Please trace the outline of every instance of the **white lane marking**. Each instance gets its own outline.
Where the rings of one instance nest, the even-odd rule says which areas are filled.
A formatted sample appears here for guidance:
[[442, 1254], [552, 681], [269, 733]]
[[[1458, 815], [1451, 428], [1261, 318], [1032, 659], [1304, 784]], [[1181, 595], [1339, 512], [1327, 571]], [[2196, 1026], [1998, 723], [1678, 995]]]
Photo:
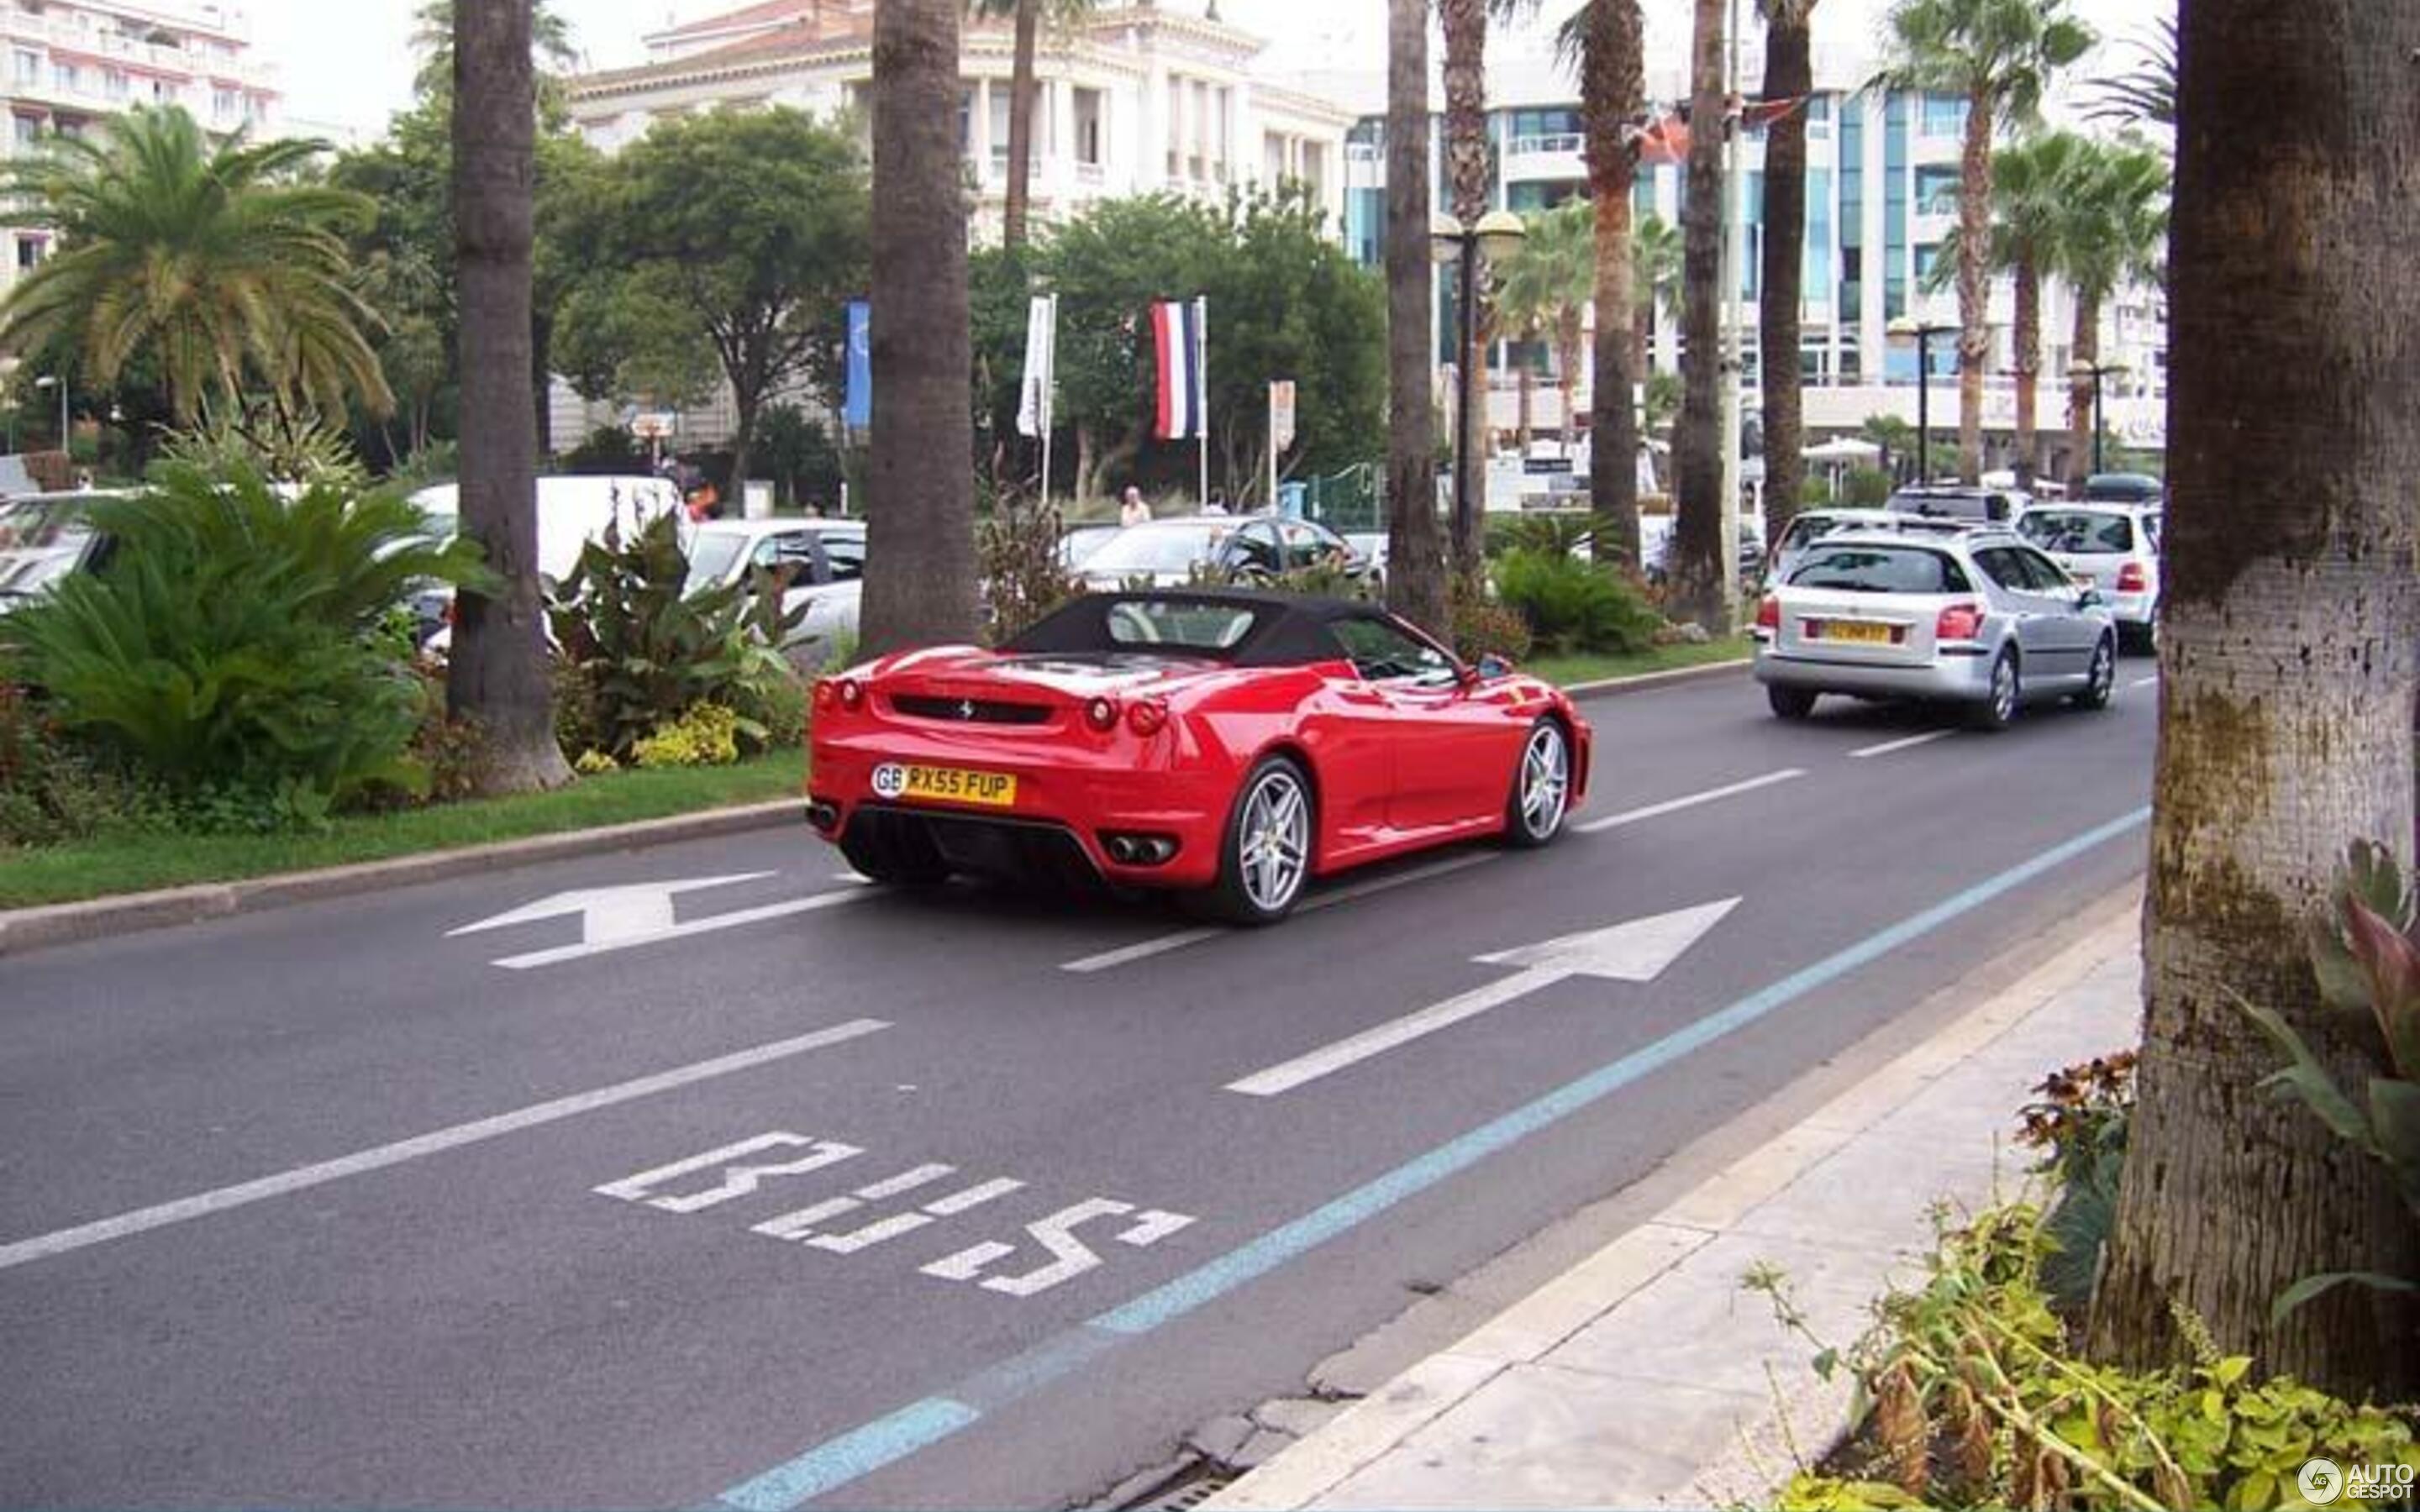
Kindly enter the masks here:
[[213, 1214], [625, 1103], [850, 1041], [892, 1026], [885, 1021], [862, 1017], [806, 1034], [458, 1125], [339, 1157], [0, 1246], [0, 1270], [171, 1225]]
[[1787, 768], [1735, 783], [1584, 822], [1575, 826], [1580, 833], [1595, 833], [1627, 825], [1754, 791], [1806, 776], [1805, 769]]
[[[1428, 880], [1498, 859], [1495, 852], [1473, 852], [1385, 876], [1381, 876], [1310, 896], [1299, 906], [1298, 913], [1313, 912]], [[1221, 936], [1229, 932], [1221, 928], [1203, 926], [1172, 933], [1063, 964], [1062, 969], [1070, 973], [1089, 974], [1118, 967]]]
[[658, 933], [675, 925], [674, 896], [683, 892], [729, 886], [771, 876], [773, 872], [759, 872], [565, 891], [448, 932], [451, 938], [573, 915], [581, 917], [584, 940], [597, 942]]
[[1875, 758], [1947, 738], [1959, 732], [1952, 730], [1945, 729], [1932, 731], [1883, 743], [1854, 750], [1849, 753], [1852, 759]]
[[874, 888], [858, 887], [677, 923], [642, 934], [549, 949], [497, 960], [493, 964], [506, 969], [522, 970], [826, 909], [877, 895]]
[[1514, 975], [1457, 995], [1228, 1084], [1225, 1089], [1251, 1096], [1276, 1096], [1523, 997], [1574, 976], [1637, 981], [1652, 981], [1733, 909], [1740, 901], [1737, 897], [1476, 958], [1482, 964], [1522, 966]]
[[2133, 688], [2138, 688], [2152, 686], [2160, 680], [2157, 672], [2131, 681], [2128, 686]]

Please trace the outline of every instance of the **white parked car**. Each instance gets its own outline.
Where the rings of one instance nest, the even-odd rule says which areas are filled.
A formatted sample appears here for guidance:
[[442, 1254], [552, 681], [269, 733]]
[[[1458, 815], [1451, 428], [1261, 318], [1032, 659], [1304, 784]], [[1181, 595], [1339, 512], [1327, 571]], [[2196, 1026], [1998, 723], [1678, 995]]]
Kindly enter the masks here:
[[764, 568], [784, 579], [783, 603], [785, 613], [804, 607], [805, 616], [787, 637], [786, 649], [819, 662], [858, 633], [867, 527], [861, 519], [774, 519], [703, 521], [694, 527], [690, 542], [689, 593], [737, 582]]
[[2160, 543], [2161, 512], [2157, 508], [2113, 502], [2087, 502], [2033, 506], [2020, 515], [2014, 528], [2025, 540], [2050, 555], [2078, 584], [2097, 589], [2115, 613], [2122, 642], [2148, 649], [2155, 643], [2157, 610], [2161, 581]]
[[[570, 573], [586, 543], [603, 540], [609, 526], [616, 526], [626, 541], [648, 522], [667, 513], [683, 521], [684, 543], [687, 538], [687, 516], [678, 488], [670, 480], [648, 476], [562, 476], [537, 478], [538, 568], [545, 576], [559, 579]], [[441, 534], [451, 535], [459, 527], [459, 485], [449, 483], [423, 488], [410, 498], [428, 517]]]

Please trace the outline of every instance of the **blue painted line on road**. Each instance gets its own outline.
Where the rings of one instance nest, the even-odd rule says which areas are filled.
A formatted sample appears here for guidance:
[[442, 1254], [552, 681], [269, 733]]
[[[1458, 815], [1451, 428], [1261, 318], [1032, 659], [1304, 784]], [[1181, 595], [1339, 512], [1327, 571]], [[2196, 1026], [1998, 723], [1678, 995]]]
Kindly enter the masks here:
[[1173, 1321], [1682, 1057], [1719, 1040], [2148, 823], [2148, 807], [2080, 834], [1445, 1144], [1176, 1279], [970, 1377], [948, 1396], [929, 1397], [835, 1439], [722, 1495], [721, 1503], [741, 1512], [784, 1512], [949, 1437], [994, 1411], [1071, 1373], [1117, 1344]]

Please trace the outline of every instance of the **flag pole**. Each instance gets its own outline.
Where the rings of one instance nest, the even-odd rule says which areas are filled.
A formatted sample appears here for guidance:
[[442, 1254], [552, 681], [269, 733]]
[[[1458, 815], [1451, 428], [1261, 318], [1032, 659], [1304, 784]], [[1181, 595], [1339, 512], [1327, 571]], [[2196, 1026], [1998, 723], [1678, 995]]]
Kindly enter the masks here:
[[1197, 337], [1193, 377], [1196, 399], [1196, 416], [1200, 444], [1198, 486], [1201, 505], [1206, 510], [1209, 499], [1208, 478], [1209, 473], [1210, 424], [1207, 404], [1207, 353], [1206, 296], [1197, 296], [1195, 302], [1195, 323]]

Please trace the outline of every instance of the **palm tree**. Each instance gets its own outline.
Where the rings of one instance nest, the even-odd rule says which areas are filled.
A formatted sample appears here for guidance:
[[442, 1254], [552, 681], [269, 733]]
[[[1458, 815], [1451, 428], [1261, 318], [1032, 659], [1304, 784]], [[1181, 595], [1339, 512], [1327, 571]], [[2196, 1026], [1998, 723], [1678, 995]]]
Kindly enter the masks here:
[[2177, 23], [2172, 17], [2160, 20], [2153, 39], [2134, 44], [2142, 56], [2135, 68], [2114, 77], [2093, 81], [2089, 118], [2172, 127], [2176, 124], [2178, 57]]
[[2143, 1046], [2115, 1225], [2087, 1340], [2100, 1356], [2163, 1365], [2237, 1354], [2350, 1400], [2411, 1401], [2420, 1370], [2410, 1304], [2348, 1285], [2279, 1317], [2272, 1303], [2302, 1278], [2351, 1272], [2420, 1276], [2420, 1241], [2378, 1165], [2269, 1086], [2284, 1059], [2241, 1010], [2247, 1001], [2277, 1012], [2350, 1088], [2387, 1073], [2375, 1023], [2323, 1003], [2305, 934], [2353, 839], [2371, 838], [2404, 855], [2413, 834], [2412, 721], [2420, 587], [2411, 564], [2412, 353], [2420, 349], [2420, 284], [2409, 278], [2410, 217], [2420, 134], [2410, 60], [2420, 48], [2420, 11], [2368, 0], [2197, 0], [2183, 8], [2170, 302], [2169, 509], [2160, 655], [2160, 732], [2145, 914]]
[[1669, 557], [1678, 613], [1720, 636], [1730, 628], [1732, 565], [1723, 561], [1723, 462], [1720, 443], [1723, 194], [1725, 0], [1693, 0], [1691, 126], [1683, 226], [1683, 401], [1675, 435], [1676, 520]]
[[190, 424], [209, 400], [239, 409], [249, 394], [265, 393], [282, 417], [309, 408], [339, 414], [353, 396], [382, 415], [393, 402], [368, 337], [380, 319], [356, 293], [345, 237], [375, 213], [371, 201], [350, 192], [296, 182], [295, 176], [328, 147], [317, 140], [252, 145], [239, 137], [213, 145], [182, 109], [146, 109], [106, 118], [98, 138], [54, 137], [42, 155], [16, 162], [0, 180], [0, 192], [26, 204], [25, 220], [58, 232], [62, 250], [19, 282], [0, 314], [0, 343], [19, 351], [62, 336], [74, 342], [93, 378], [108, 385], [140, 351], [157, 362], [177, 417]]
[[[1575, 198], [1555, 209], [1528, 217], [1528, 234], [1520, 250], [1497, 270], [1498, 281], [1495, 297], [1500, 325], [1507, 332], [1525, 340], [1547, 339], [1553, 343], [1562, 405], [1561, 436], [1566, 455], [1575, 428], [1574, 398], [1586, 317], [1595, 283], [1593, 209], [1587, 200]], [[1521, 363], [1521, 444], [1526, 456], [1530, 440], [1532, 367]]]
[[[412, 48], [421, 60], [413, 80], [416, 92], [424, 98], [438, 95], [449, 88], [454, 75], [453, 61], [456, 8], [453, 0], [422, 0], [414, 14]], [[548, 0], [535, 0], [533, 9], [532, 37], [534, 58], [541, 72], [565, 72], [577, 67], [581, 58], [567, 23]]]
[[[2062, 198], [2062, 241], [2064, 269], [2073, 296], [2072, 356], [2079, 369], [2088, 369], [2099, 363], [2101, 314], [2108, 296], [2130, 283], [2158, 279], [2167, 244], [2167, 199], [2171, 182], [2170, 164], [2159, 151], [2138, 141], [2114, 145], [2091, 144]], [[2093, 426], [2093, 379], [2088, 375], [2070, 379], [2071, 476], [2081, 476], [2089, 464]]]
[[869, 565], [863, 595], [862, 638], [869, 653], [922, 641], [972, 641], [979, 632], [973, 528], [971, 359], [966, 208], [957, 137], [961, 0], [886, 0], [876, 9], [873, 63], [872, 375], [875, 404], [869, 476]]
[[1388, 79], [1386, 144], [1388, 158], [1385, 267], [1388, 289], [1389, 410], [1387, 475], [1390, 564], [1386, 582], [1389, 608], [1434, 632], [1450, 629], [1437, 528], [1431, 356], [1433, 346], [1430, 301], [1434, 277], [1430, 242], [1429, 150], [1432, 138], [1427, 88], [1427, 0], [1388, 0]]
[[[2067, 272], [2066, 239], [2073, 220], [2073, 198], [2099, 149], [2091, 141], [2065, 131], [2051, 131], [1996, 151], [1993, 161], [1993, 207], [1987, 263], [1992, 272], [2010, 275], [2013, 285], [2013, 369], [2016, 378], [2016, 473], [2020, 488], [2029, 487], [2039, 462], [2038, 388], [2040, 362], [2040, 301], [2043, 278]], [[1927, 278], [1927, 286], [1936, 286], [1949, 277], [1957, 256], [1958, 233], [1953, 230]]]
[[1579, 63], [1594, 246], [1590, 505], [1596, 541], [1615, 546], [1626, 563], [1637, 563], [1640, 545], [1636, 464], [1639, 446], [1635, 393], [1645, 364], [1635, 358], [1628, 316], [1634, 304], [1633, 191], [1637, 170], [1636, 134], [1644, 108], [1642, 19], [1637, 0], [1587, 0], [1562, 29], [1560, 50]]
[[1632, 238], [1633, 292], [1632, 339], [1636, 370], [1643, 375], [1651, 367], [1653, 330], [1659, 317], [1668, 316], [1677, 308], [1683, 270], [1684, 251], [1681, 229], [1652, 212], [1637, 221]]
[[[1761, 381], [1766, 540], [1777, 540], [1799, 506], [1805, 480], [1800, 357], [1806, 208], [1807, 119], [1803, 103], [1787, 110], [1768, 124], [1764, 148], [1763, 239], [1760, 285], [1760, 366]], [[1810, 21], [1818, 0], [1757, 0], [1767, 32], [1763, 94], [1768, 102], [1803, 101], [1813, 89]]]
[[462, 419], [458, 466], [461, 533], [479, 544], [500, 584], [491, 594], [460, 594], [447, 676], [450, 709], [476, 720], [484, 734], [478, 786], [486, 792], [527, 791], [561, 785], [571, 777], [555, 739], [537, 562], [532, 294], [535, 75], [531, 53], [532, 0], [490, 0], [458, 8], [454, 17], [452, 146]]
[[1046, 20], [1063, 25], [1077, 21], [1095, 10], [1099, 0], [974, 0], [977, 13], [988, 17], [1013, 15], [1014, 32], [1007, 151], [1009, 162], [1003, 214], [1003, 246], [1013, 251], [1023, 246], [1029, 238], [1034, 112], [1038, 96], [1036, 66], [1040, 29]]
[[2091, 28], [2066, 13], [2066, 0], [1895, 0], [1885, 23], [1885, 63], [1873, 86], [1952, 97], [1965, 101], [1959, 214], [1960, 252], [1955, 265], [1960, 323], [1960, 472], [1968, 483], [1980, 477], [1984, 377], [1990, 350], [1988, 258], [1992, 142], [1995, 129], [2031, 124], [2054, 73], [2079, 59], [2095, 41]]

